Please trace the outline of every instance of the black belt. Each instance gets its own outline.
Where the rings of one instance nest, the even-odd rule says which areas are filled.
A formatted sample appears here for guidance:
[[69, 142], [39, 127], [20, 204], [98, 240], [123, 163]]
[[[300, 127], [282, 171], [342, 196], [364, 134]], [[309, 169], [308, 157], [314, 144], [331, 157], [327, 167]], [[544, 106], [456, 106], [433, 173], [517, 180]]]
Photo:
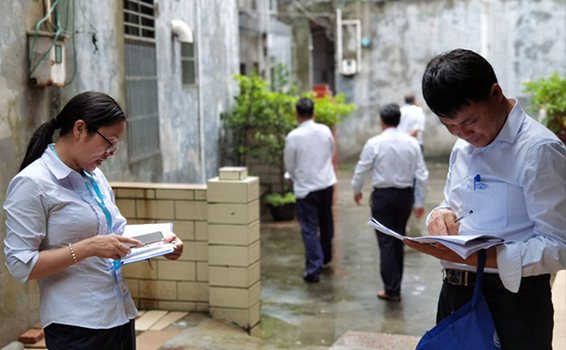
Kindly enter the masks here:
[[[444, 281], [453, 285], [462, 286], [474, 286], [475, 284], [477, 274], [475, 272], [452, 269], [446, 268], [444, 272]], [[496, 274], [488, 274], [484, 272], [484, 277], [488, 277], [488, 275], [494, 275], [498, 278], [500, 277]]]
[[[447, 268], [444, 272], [444, 281], [453, 285], [462, 286], [474, 286], [476, 281], [477, 275], [475, 272], [452, 269]], [[521, 282], [521, 287], [530, 287], [543, 285], [544, 283], [548, 283], [550, 278], [550, 274], [545, 274], [543, 275], [526, 277], [522, 277]], [[487, 273], [484, 272], [483, 277], [484, 281], [491, 282], [495, 282], [502, 283], [500, 279], [499, 274]]]

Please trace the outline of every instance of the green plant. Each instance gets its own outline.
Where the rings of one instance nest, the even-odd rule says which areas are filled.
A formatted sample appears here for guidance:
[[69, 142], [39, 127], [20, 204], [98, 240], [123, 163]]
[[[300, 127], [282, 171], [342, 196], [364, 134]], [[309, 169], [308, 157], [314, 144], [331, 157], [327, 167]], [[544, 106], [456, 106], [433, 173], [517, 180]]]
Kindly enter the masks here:
[[332, 129], [336, 125], [337, 125], [345, 118], [351, 115], [356, 110], [356, 106], [353, 104], [349, 104], [345, 103], [346, 95], [341, 93], [336, 96], [325, 95], [319, 98], [313, 92], [309, 92], [302, 95], [312, 99], [315, 103], [315, 120], [320, 123], [327, 125]]
[[282, 206], [287, 204], [296, 203], [296, 199], [293, 193], [292, 192], [288, 192], [283, 195], [276, 193], [269, 194], [265, 196], [265, 202], [269, 204], [274, 207], [277, 207]]
[[562, 140], [566, 135], [566, 79], [562, 77], [557, 73], [555, 73], [546, 78], [541, 78], [537, 80], [523, 83], [525, 87], [524, 91], [532, 95], [531, 104], [529, 112], [535, 114], [543, 110], [546, 115], [541, 122], [552, 131], [558, 135]]
[[[222, 152], [230, 159], [239, 166], [246, 166], [248, 159], [255, 159], [265, 164], [277, 167], [279, 171], [279, 187], [284, 192], [288, 191], [287, 183], [284, 177], [284, 151], [286, 135], [298, 125], [295, 114], [295, 103], [300, 97], [296, 91], [295, 84], [290, 80], [288, 71], [283, 64], [278, 64], [273, 68], [271, 86], [255, 72], [248, 76], [236, 75], [235, 79], [239, 85], [239, 94], [235, 96], [236, 104], [231, 112], [221, 114], [226, 134], [223, 139]], [[345, 95], [341, 94], [335, 97], [325, 96], [317, 99], [313, 93], [306, 93], [301, 96], [312, 98], [315, 103], [315, 115], [316, 121], [332, 127], [351, 114], [355, 109], [354, 104], [345, 104]]]
[[240, 92], [236, 97], [236, 105], [231, 113], [224, 113], [220, 116], [223, 120], [225, 128], [229, 130], [232, 140], [223, 148], [226, 155], [239, 165], [246, 166], [248, 157], [252, 158], [269, 165], [278, 167], [281, 173], [280, 180], [280, 188], [285, 189], [285, 180], [282, 176], [284, 172], [284, 148], [286, 135], [295, 128], [297, 124], [294, 112], [294, 105], [298, 97], [282, 90], [274, 91], [269, 91], [267, 81], [263, 80], [256, 72], [248, 76], [236, 75], [235, 79], [239, 82]]

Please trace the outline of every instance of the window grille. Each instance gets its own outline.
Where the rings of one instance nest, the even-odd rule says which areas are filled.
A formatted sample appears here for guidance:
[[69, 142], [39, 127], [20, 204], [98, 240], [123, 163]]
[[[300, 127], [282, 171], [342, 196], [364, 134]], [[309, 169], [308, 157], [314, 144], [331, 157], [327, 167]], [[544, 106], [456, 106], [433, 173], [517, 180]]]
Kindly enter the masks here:
[[182, 79], [182, 84], [184, 85], [195, 84], [196, 82], [195, 56], [194, 51], [194, 43], [181, 43], [181, 57]]
[[135, 162], [160, 154], [157, 70], [155, 39], [154, 9], [153, 0], [124, 0], [125, 58], [126, 91], [128, 122], [128, 152], [130, 164]]

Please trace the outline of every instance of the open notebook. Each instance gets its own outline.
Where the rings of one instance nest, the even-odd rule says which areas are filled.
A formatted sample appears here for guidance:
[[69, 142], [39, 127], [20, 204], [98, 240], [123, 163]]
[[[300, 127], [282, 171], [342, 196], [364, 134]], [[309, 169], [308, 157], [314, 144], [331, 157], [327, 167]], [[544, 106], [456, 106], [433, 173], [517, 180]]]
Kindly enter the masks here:
[[[131, 263], [141, 261], [171, 253], [177, 248], [173, 243], [164, 243], [161, 241], [157, 241], [141, 246], [131, 248], [131, 252], [122, 259], [122, 265], [130, 264]], [[145, 236], [157, 233], [160, 233], [163, 238], [167, 233], [172, 231], [173, 225], [172, 223], [166, 223], [164, 224], [153, 224], [131, 225], [126, 225], [123, 236], [134, 238]]]
[[502, 238], [486, 235], [478, 235], [434, 236], [412, 237], [407, 237], [399, 234], [391, 230], [373, 218], [367, 223], [383, 233], [394, 237], [401, 240], [407, 239], [413, 241], [425, 244], [441, 243], [465, 259], [473, 253], [482, 249], [487, 249], [505, 242]]

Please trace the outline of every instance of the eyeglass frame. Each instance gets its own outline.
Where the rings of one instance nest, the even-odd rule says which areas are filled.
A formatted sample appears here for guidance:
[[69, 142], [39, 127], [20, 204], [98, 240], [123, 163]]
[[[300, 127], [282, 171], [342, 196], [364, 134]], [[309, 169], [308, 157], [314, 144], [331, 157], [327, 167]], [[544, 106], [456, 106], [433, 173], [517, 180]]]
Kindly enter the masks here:
[[95, 129], [94, 131], [104, 139], [110, 146], [105, 152], [108, 154], [110, 154], [117, 151], [117, 143], [115, 144], [110, 141], [103, 135], [97, 130]]

